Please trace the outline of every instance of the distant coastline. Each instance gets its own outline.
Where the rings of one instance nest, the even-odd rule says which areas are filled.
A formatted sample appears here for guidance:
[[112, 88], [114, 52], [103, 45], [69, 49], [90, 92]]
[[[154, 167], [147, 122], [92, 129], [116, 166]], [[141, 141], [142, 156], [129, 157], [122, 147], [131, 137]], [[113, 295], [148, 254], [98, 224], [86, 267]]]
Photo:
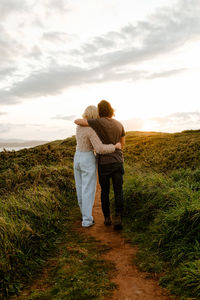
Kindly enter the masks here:
[[7, 147], [0, 147], [0, 152], [5, 151], [3, 150], [10, 151], [14, 151], [12, 150], [17, 151], [18, 151], [25, 148], [30, 148], [33, 146], [29, 146], [19, 147], [21, 146], [17, 147], [9, 147], [5, 146]]
[[25, 148], [29, 148], [44, 144], [50, 142], [48, 141], [25, 141], [21, 142], [0, 142], [0, 152], [5, 150], [10, 151], [14, 150], [17, 151]]

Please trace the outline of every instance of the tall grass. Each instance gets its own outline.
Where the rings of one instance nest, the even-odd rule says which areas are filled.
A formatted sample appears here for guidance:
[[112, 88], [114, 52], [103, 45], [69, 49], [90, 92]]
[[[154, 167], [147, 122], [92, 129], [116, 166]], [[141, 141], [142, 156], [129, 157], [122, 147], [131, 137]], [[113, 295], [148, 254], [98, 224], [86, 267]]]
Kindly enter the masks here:
[[[75, 195], [73, 173], [72, 167], [73, 145], [70, 150], [65, 147], [68, 141], [63, 141], [60, 147], [48, 145], [27, 150], [7, 152], [7, 151], [0, 153], [0, 255], [0, 293], [1, 297], [8, 297], [19, 290], [33, 278], [36, 270], [40, 270], [48, 254], [53, 248], [53, 243], [56, 239], [58, 235], [63, 229], [63, 222], [66, 222], [69, 215], [75, 206]], [[70, 140], [70, 146], [72, 141]]]
[[[16, 295], [22, 290], [19, 299], [100, 299], [116, 286], [109, 279], [110, 269], [114, 270], [113, 265], [102, 261], [101, 254], [108, 249], [96, 241], [80, 234], [74, 230], [73, 225], [80, 217], [80, 213], [77, 203], [75, 192], [73, 172], [73, 158], [75, 150], [75, 137], [61, 141], [57, 141], [41, 146], [16, 152], [5, 151], [0, 153], [0, 299], [16, 299]], [[31, 288], [31, 284], [38, 276], [42, 282], [43, 289], [38, 286]], [[48, 269], [43, 279], [44, 270]]]
[[[128, 135], [128, 146], [125, 155], [127, 163], [124, 188], [125, 206], [125, 215], [126, 231], [133, 242], [140, 245], [136, 260], [139, 267], [143, 270], [160, 273], [160, 283], [174, 293], [185, 299], [190, 296], [193, 299], [200, 299], [200, 270], [199, 266], [200, 248], [200, 172], [199, 145], [200, 135], [199, 131], [191, 131], [178, 134], [168, 135], [163, 135], [156, 134], [148, 136]], [[141, 150], [136, 152], [135, 148]]]
[[[187, 131], [181, 133], [173, 134], [128, 132], [126, 139], [127, 143], [125, 151], [126, 170], [124, 186], [125, 210], [125, 230], [133, 242], [140, 245], [136, 260], [140, 269], [160, 273], [160, 283], [184, 299], [200, 299], [200, 202], [200, 131]], [[74, 185], [72, 165], [75, 148], [75, 139], [73, 137], [63, 141], [58, 141], [45, 145], [16, 152], [5, 151], [0, 153], [0, 294], [4, 297], [14, 294], [34, 278], [42, 266], [63, 230], [63, 222], [70, 231], [73, 216], [77, 217], [77, 208]], [[105, 294], [105, 290], [111, 288], [107, 280], [105, 269], [100, 267], [100, 262], [94, 256], [82, 254], [88, 251], [89, 247], [74, 253], [72, 264], [68, 267], [73, 268], [73, 272], [68, 274], [68, 269], [62, 268], [54, 273], [58, 278], [58, 289], [52, 286], [48, 291], [34, 293], [29, 299], [47, 299], [56, 295], [62, 299], [69, 297], [75, 298], [79, 297], [98, 298]], [[68, 234], [72, 246], [76, 248], [78, 244], [83, 245], [83, 240], [78, 238], [75, 242]], [[61, 259], [61, 264], [65, 259], [69, 264], [70, 247]], [[91, 284], [91, 289], [83, 291], [84, 280]], [[88, 271], [93, 266], [92, 273], [94, 278], [93, 282]], [[84, 265], [81, 269], [79, 262], [84, 257]], [[61, 290], [65, 284], [67, 289]], [[105, 289], [102, 282], [106, 282]], [[50, 281], [54, 281], [52, 276]]]

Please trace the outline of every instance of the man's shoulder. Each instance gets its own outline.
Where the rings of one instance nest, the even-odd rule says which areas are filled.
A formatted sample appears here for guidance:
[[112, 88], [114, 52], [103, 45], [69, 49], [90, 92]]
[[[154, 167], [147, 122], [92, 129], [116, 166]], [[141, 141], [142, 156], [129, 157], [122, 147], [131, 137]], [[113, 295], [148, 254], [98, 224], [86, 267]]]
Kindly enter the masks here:
[[110, 123], [119, 124], [123, 125], [120, 123], [121, 122], [113, 118], [108, 118], [102, 117], [96, 120], [99, 120], [99, 122], [105, 124]]
[[113, 118], [100, 117], [102, 118], [92, 119], [88, 119], [88, 123], [97, 123], [102, 124], [111, 123], [109, 122], [117, 123], [122, 125], [119, 121]]
[[111, 120], [112, 122], [116, 127], [123, 128], [123, 126], [121, 122], [117, 120], [112, 118]]
[[89, 119], [88, 122], [89, 126], [90, 126], [95, 130], [116, 130], [120, 130], [124, 131], [124, 128], [121, 122], [113, 118], [109, 118], [101, 117], [102, 118], [94, 119]]
[[114, 122], [122, 126], [123, 126], [121, 122], [115, 119], [112, 119]]
[[114, 124], [113, 122], [114, 126], [115, 127], [116, 127], [118, 131], [122, 132], [121, 133], [121, 137], [125, 136], [125, 130], [123, 124], [119, 121], [115, 119], [113, 119]]

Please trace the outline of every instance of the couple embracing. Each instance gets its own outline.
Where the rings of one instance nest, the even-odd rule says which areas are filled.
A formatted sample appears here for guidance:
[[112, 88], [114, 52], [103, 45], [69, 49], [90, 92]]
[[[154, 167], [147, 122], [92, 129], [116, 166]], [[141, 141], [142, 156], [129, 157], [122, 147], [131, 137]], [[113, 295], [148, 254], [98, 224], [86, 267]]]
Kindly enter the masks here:
[[[76, 187], [78, 202], [82, 216], [82, 227], [89, 227], [95, 224], [94, 223], [92, 212], [95, 197], [97, 178], [97, 167], [98, 169], [98, 176], [101, 189], [101, 200], [102, 210], [105, 218], [104, 223], [107, 227], [113, 223], [115, 231], [122, 229], [123, 201], [123, 177], [124, 171], [122, 150], [125, 144], [125, 133], [123, 125], [113, 118], [114, 114], [114, 110], [109, 102], [102, 100], [98, 105], [98, 109], [94, 106], [88, 106], [83, 114], [83, 119], [78, 119], [74, 121], [78, 125], [76, 131], [76, 138], [77, 144], [74, 159], [74, 172]], [[109, 196], [110, 188], [110, 179], [112, 179], [115, 203], [115, 212], [112, 220], [111, 221]]]

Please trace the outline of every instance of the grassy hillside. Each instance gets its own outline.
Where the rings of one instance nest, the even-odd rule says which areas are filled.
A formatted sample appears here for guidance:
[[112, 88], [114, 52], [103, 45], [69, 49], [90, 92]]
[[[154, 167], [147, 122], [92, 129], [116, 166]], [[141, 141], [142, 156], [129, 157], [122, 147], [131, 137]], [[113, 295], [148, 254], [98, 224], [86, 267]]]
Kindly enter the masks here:
[[[114, 285], [108, 281], [108, 273], [111, 266], [104, 264], [99, 255], [104, 251], [106, 247], [99, 247], [97, 243], [82, 236], [74, 231], [73, 226], [80, 216], [75, 193], [73, 173], [73, 159], [75, 148], [75, 137], [62, 141], [56, 141], [52, 143], [30, 149], [26, 149], [16, 152], [5, 151], [0, 153], [0, 299], [7, 299], [11, 296], [16, 294], [24, 287], [32, 283], [42, 271], [47, 259], [51, 260], [56, 256], [46, 279], [46, 289], [25, 295], [20, 299], [99, 299], [101, 295], [107, 294]], [[88, 283], [85, 289], [86, 281]]]
[[[75, 148], [75, 137], [61, 141], [57, 141], [30, 149], [26, 149], [16, 152], [0, 151], [0, 295], [14, 294], [24, 286], [31, 282], [43, 266], [46, 260], [64, 235], [69, 242], [69, 248], [62, 251], [63, 255], [60, 259], [60, 266], [56, 265], [50, 285], [46, 294], [31, 296], [30, 299], [50, 299], [50, 295], [57, 295], [59, 300], [69, 296], [73, 299], [100, 299], [112, 286], [108, 280], [108, 268], [102, 264], [96, 255], [97, 251], [89, 247], [82, 237], [71, 234], [73, 224], [80, 216], [77, 205], [73, 177], [73, 159]], [[188, 296], [195, 300], [200, 298], [200, 181], [200, 130], [171, 134], [148, 132], [128, 132], [126, 136], [125, 163], [124, 193], [125, 199], [125, 231], [128, 237], [135, 243], [139, 244], [139, 251], [137, 257], [137, 264], [143, 270], [151, 271], [159, 274], [161, 284], [186, 300]], [[71, 269], [63, 268], [63, 261], [72, 261]], [[52, 284], [54, 276], [58, 276], [59, 283], [56, 289]], [[85, 291], [86, 295], [82, 294], [84, 281], [88, 282], [89, 289]], [[85, 269], [80, 269], [78, 263], [79, 259], [84, 260]], [[97, 275], [90, 277], [86, 267], [93, 266], [92, 273]], [[80, 251], [80, 245], [85, 249]], [[63, 286], [67, 287], [63, 293]]]
[[126, 145], [125, 156], [126, 162], [134, 163], [135, 164], [139, 163], [140, 166], [149, 168], [154, 171], [159, 172], [167, 173], [172, 170], [183, 168], [187, 168], [194, 169], [200, 167], [200, 130], [191, 130], [186, 132], [172, 134], [160, 133], [146, 133], [128, 132], [126, 136]]
[[187, 131], [175, 134], [164, 134], [148, 133], [144, 134], [127, 132], [127, 145], [125, 153], [126, 167], [126, 171], [124, 188], [125, 200], [126, 231], [131, 240], [141, 246], [137, 256], [137, 264], [141, 269], [161, 274], [160, 283], [171, 290], [175, 294], [181, 295], [182, 299], [188, 299], [187, 297], [194, 299], [200, 299], [200, 197], [200, 130], [195, 131]]

